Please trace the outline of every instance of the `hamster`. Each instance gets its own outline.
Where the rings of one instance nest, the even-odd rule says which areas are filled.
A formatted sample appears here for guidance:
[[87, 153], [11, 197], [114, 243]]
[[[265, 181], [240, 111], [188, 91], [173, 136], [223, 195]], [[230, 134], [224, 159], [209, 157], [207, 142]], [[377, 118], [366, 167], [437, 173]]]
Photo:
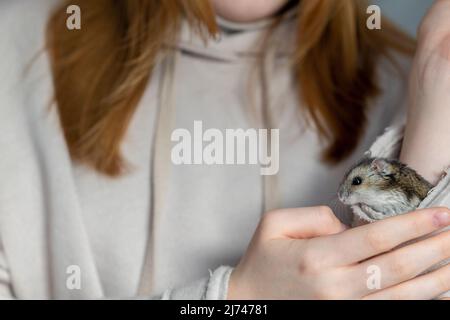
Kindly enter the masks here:
[[338, 190], [338, 195], [339, 199], [343, 204], [351, 206], [354, 213], [362, 220], [366, 222], [372, 222], [386, 218], [415, 210], [421, 202], [427, 195], [433, 186], [415, 171], [399, 161], [382, 158], [365, 158], [348, 171]]

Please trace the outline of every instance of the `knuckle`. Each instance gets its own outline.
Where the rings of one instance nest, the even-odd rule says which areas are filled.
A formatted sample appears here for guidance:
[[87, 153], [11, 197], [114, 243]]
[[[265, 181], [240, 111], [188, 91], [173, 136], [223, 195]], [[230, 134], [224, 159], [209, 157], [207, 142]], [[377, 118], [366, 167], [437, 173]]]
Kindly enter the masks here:
[[450, 212], [450, 209], [449, 208], [444, 206], [439, 206], [441, 207], [436, 207], [433, 209], [437, 212], [442, 212], [442, 211], [446, 212]]
[[450, 290], [450, 277], [448, 272], [441, 272], [437, 271], [439, 272], [435, 272], [435, 278], [436, 286], [440, 292], [446, 292]]
[[415, 219], [410, 222], [410, 227], [409, 225], [411, 232], [415, 235], [423, 234], [422, 233], [423, 228], [424, 230], [424, 223], [418, 219]]
[[[429, 243], [429, 248], [434, 252], [436, 253], [436, 257], [437, 259], [438, 257], [439, 261], [443, 261], [446, 260], [450, 262], [449, 257], [450, 259], [450, 230], [440, 233], [439, 233], [433, 237], [433, 233], [430, 237], [432, 237], [426, 241]], [[441, 262], [440, 264], [441, 265], [445, 265]]]
[[442, 259], [446, 259], [450, 258], [450, 231], [448, 231], [442, 235], [442, 238], [444, 239], [438, 239], [440, 258]]
[[317, 253], [317, 251], [309, 247], [306, 247], [302, 255], [301, 260], [299, 264], [300, 272], [303, 273], [313, 273], [319, 271], [321, 268], [321, 261]]
[[383, 251], [389, 248], [386, 248], [386, 241], [383, 235], [376, 229], [369, 229], [366, 234], [366, 241], [369, 246], [375, 251]]
[[338, 220], [331, 209], [332, 208], [330, 208], [326, 206], [318, 206], [316, 212], [319, 222], [323, 225], [333, 227], [339, 225], [339, 221]]
[[392, 274], [397, 275], [395, 276], [406, 277], [412, 276], [415, 274], [411, 274], [411, 268], [407, 260], [400, 256], [394, 256], [391, 261], [389, 265], [389, 268]]
[[[435, 282], [436, 288], [441, 292], [446, 292], [450, 290], [450, 264], [447, 264], [439, 269], [434, 271], [430, 274]], [[450, 263], [450, 260], [446, 261], [442, 263]]]
[[[448, 207], [442, 206], [437, 207], [427, 208], [422, 210], [423, 212], [427, 212], [430, 214], [426, 215], [426, 217], [428, 220], [434, 222], [435, 220], [435, 215], [432, 213], [436, 213], [445, 212], [450, 213], [450, 209]], [[425, 217], [424, 218], [425, 220]]]
[[326, 219], [328, 217], [334, 217], [333, 211], [332, 211], [330, 207], [326, 206], [318, 206], [317, 208], [316, 206], [316, 211], [318, 214], [318, 215], [322, 216]]
[[263, 219], [265, 221], [271, 221], [275, 219], [276, 219], [279, 214], [279, 211], [277, 210], [272, 210], [274, 211], [270, 211], [264, 214]]
[[267, 212], [262, 218], [260, 223], [261, 227], [261, 228], [265, 229], [274, 225], [278, 219], [279, 215], [279, 211], [278, 210], [274, 210], [274, 211]]

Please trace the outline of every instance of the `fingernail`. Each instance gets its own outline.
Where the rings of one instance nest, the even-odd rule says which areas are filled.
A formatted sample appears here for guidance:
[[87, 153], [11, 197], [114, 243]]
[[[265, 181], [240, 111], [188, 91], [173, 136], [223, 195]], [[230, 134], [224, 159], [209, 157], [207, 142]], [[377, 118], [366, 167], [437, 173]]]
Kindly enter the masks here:
[[438, 227], [441, 227], [446, 226], [450, 224], [450, 214], [447, 212], [438, 212], [434, 217], [435, 222]]

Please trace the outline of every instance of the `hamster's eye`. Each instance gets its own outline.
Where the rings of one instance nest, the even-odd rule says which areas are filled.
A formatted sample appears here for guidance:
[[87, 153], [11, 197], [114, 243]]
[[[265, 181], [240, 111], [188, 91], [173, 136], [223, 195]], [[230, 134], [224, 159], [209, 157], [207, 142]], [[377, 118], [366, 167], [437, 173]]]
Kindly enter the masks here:
[[352, 181], [352, 185], [355, 185], [356, 186], [361, 184], [362, 182], [362, 178], [360, 177], [355, 177]]

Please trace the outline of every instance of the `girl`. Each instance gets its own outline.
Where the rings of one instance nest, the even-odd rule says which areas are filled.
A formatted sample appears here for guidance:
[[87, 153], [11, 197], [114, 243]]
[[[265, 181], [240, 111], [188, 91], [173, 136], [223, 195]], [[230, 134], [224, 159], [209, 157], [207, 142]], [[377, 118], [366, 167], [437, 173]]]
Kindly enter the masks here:
[[[433, 298], [450, 289], [450, 267], [417, 277], [422, 271], [448, 257], [450, 235], [445, 233], [400, 249], [391, 250], [400, 244], [450, 225], [450, 210], [443, 208], [427, 209], [348, 231], [326, 204], [334, 194], [346, 168], [357, 160], [384, 128], [402, 118], [401, 102], [405, 97], [405, 71], [415, 43], [385, 20], [380, 31], [366, 28], [366, 2], [358, 0], [272, 0], [203, 0], [69, 1], [80, 8], [80, 29], [68, 28], [67, 19], [78, 11], [67, 10], [69, 4], [59, 0], [1, 2], [0, 29], [7, 31], [0, 44], [0, 73], [4, 76], [0, 83], [0, 153], [0, 297], [26, 299], [128, 297], [203, 299], [287, 298], [292, 299]], [[269, 138], [279, 155], [279, 174], [263, 177], [258, 165], [177, 165], [172, 161], [173, 133], [177, 128], [192, 131], [195, 121], [222, 134], [228, 129], [278, 129], [280, 140]], [[431, 48], [428, 41], [438, 25], [443, 30], [450, 11], [447, 0], [440, 0], [446, 7], [429, 14], [418, 48]], [[413, 143], [416, 122], [412, 119], [403, 157], [418, 168], [434, 167], [436, 159], [420, 159]], [[382, 268], [382, 286], [375, 289], [367, 288], [367, 270], [372, 264]], [[426, 58], [416, 60], [416, 74], [420, 79], [424, 69], [440, 67]], [[429, 101], [412, 96], [414, 110], [428, 105]], [[434, 36], [433, 49], [442, 44], [445, 37]], [[434, 88], [420, 85], [428, 94]], [[439, 161], [450, 162], [446, 154]]]

